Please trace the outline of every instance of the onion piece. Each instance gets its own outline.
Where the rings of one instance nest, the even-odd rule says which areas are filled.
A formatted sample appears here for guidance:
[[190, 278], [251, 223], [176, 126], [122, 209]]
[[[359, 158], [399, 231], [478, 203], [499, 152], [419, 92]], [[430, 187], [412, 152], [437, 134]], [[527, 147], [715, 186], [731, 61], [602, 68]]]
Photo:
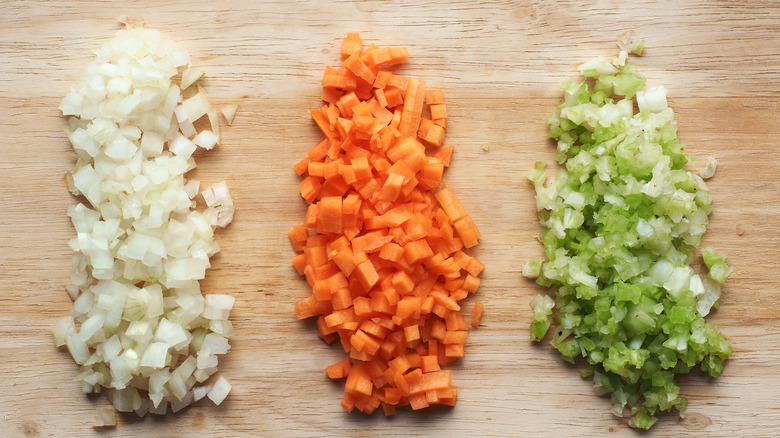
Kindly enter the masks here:
[[232, 126], [232, 124], [238, 108], [238, 103], [233, 103], [224, 107], [220, 110], [222, 114], [229, 126]]
[[[201, 384], [217, 371], [218, 357], [230, 349], [227, 337], [234, 333], [228, 317], [235, 300], [227, 294], [202, 295], [198, 281], [210, 266], [209, 258], [220, 249], [214, 238], [214, 228], [229, 225], [235, 208], [226, 183], [211, 186], [209, 205], [203, 213], [193, 210], [200, 183], [186, 180], [184, 175], [196, 166], [192, 155], [198, 147], [211, 150], [219, 141], [219, 123], [216, 109], [211, 107], [206, 92], [198, 85], [198, 93], [184, 100], [180, 91], [194, 84], [204, 73], [191, 67], [188, 52], [156, 31], [131, 25], [95, 51], [96, 60], [85, 65], [79, 86], [67, 94], [60, 105], [63, 115], [70, 116], [66, 132], [76, 154], [75, 166], [66, 179], [73, 194], [86, 199], [67, 210], [77, 234], [68, 244], [73, 250], [71, 284], [66, 288], [73, 302], [70, 315], [60, 319], [51, 327], [55, 346], [66, 346], [75, 362], [83, 367], [76, 378], [86, 393], [105, 392], [117, 411], [163, 415], [170, 408], [174, 413], [213, 391], [211, 399], [221, 402], [230, 390], [227, 381]], [[116, 423], [113, 413], [100, 411], [96, 427], [110, 426]], [[198, 131], [193, 123], [208, 113], [211, 129]], [[181, 89], [172, 79], [181, 73]]]
[[220, 405], [225, 399], [232, 388], [230, 384], [224, 377], [220, 376], [215, 383], [207, 395], [216, 405]]
[[113, 427], [116, 426], [116, 417], [114, 409], [110, 408], [103, 407], [103, 408], [98, 409], [98, 414], [95, 422], [93, 426], [95, 428]]
[[190, 86], [196, 82], [204, 75], [204, 71], [199, 69], [192, 68], [188, 68], [182, 73], [181, 86], [182, 90], [186, 89]]

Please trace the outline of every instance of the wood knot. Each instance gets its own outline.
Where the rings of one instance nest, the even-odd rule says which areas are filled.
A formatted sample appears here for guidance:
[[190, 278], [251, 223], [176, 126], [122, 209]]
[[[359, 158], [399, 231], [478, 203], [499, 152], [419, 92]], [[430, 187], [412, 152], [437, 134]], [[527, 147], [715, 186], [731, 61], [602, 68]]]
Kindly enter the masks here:
[[192, 428], [195, 430], [202, 430], [205, 426], [205, 415], [201, 412], [197, 412], [193, 415], [193, 419]]
[[712, 420], [708, 417], [704, 415], [697, 413], [688, 413], [682, 423], [683, 427], [690, 430], [701, 430], [712, 424]]
[[30, 421], [26, 422], [22, 425], [22, 431], [25, 436], [30, 437], [34, 437], [38, 436], [39, 433], [38, 426], [35, 422]]

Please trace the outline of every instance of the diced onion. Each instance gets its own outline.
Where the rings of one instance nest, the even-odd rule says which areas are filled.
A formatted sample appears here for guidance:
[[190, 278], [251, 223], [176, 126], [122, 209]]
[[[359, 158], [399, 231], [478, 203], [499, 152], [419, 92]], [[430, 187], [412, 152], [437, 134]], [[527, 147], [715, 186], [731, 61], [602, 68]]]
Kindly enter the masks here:
[[[192, 156], [198, 147], [211, 149], [220, 142], [216, 109], [211, 108], [203, 88], [194, 93], [187, 89], [203, 75], [203, 71], [191, 68], [189, 53], [154, 30], [130, 26], [95, 51], [97, 58], [84, 67], [79, 87], [66, 94], [59, 107], [69, 117], [67, 133], [78, 160], [68, 179], [70, 190], [86, 199], [67, 211], [78, 235], [68, 243], [75, 252], [68, 292], [73, 300], [71, 315], [58, 320], [51, 329], [56, 347], [65, 346], [81, 369], [76, 379], [87, 393], [105, 392], [117, 411], [165, 415], [169, 405], [173, 413], [206, 396], [219, 405], [231, 389], [223, 376], [214, 383], [202, 384], [217, 371], [218, 357], [230, 349], [227, 337], [234, 333], [228, 318], [235, 300], [227, 294], [201, 295], [199, 281], [210, 266], [209, 258], [220, 249], [214, 239], [214, 227], [228, 225], [233, 218], [234, 205], [225, 182], [210, 186], [206, 211], [193, 210], [200, 187], [199, 181], [185, 181], [184, 174], [196, 166]], [[100, 410], [94, 427], [108, 427], [116, 424], [113, 411]], [[211, 129], [198, 132], [192, 123], [209, 113]], [[183, 70], [180, 85], [172, 80]]]
[[705, 167], [699, 172], [700, 176], [704, 179], [708, 179], [713, 177], [717, 168], [717, 160], [713, 157], [708, 157], [705, 163]]
[[221, 404], [227, 396], [232, 388], [230, 384], [224, 377], [220, 376], [218, 380], [214, 384], [210, 391], [208, 392], [207, 396], [217, 405]]
[[226, 106], [221, 109], [221, 113], [227, 122], [229, 126], [233, 124], [232, 123], [236, 114], [238, 107], [238, 103], [234, 103]]

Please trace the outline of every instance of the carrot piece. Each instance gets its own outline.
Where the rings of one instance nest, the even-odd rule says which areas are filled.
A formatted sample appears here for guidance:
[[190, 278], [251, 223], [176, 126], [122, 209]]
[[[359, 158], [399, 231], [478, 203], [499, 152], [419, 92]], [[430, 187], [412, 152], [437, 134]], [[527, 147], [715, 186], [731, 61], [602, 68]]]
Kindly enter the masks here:
[[441, 341], [443, 341], [444, 337], [446, 333], [446, 325], [442, 320], [438, 319], [433, 319], [430, 328], [430, 336], [434, 339]]
[[332, 72], [327, 70], [323, 77], [321, 85], [325, 88], [334, 88], [349, 91], [354, 91], [357, 85], [355, 76], [351, 72], [345, 71], [337, 71], [331, 68]]
[[346, 37], [342, 41], [341, 49], [340, 51], [342, 61], [346, 59], [351, 55], [356, 54], [361, 55], [363, 51], [363, 42], [358, 33], [348, 33]]
[[308, 243], [307, 246], [303, 249], [306, 262], [306, 265], [314, 267], [319, 266], [324, 264], [328, 262], [327, 255], [325, 246], [310, 246]]
[[428, 89], [425, 94], [425, 101], [428, 105], [432, 105], [443, 104], [444, 100], [443, 91], [440, 89]]
[[325, 371], [329, 378], [333, 380], [337, 380], [348, 376], [350, 372], [351, 368], [351, 362], [349, 358], [342, 361], [327, 367]]
[[303, 275], [306, 264], [305, 263], [305, 255], [301, 253], [293, 257], [291, 261], [297, 272], [301, 275]]
[[472, 313], [471, 324], [474, 328], [478, 328], [480, 326], [482, 318], [484, 311], [484, 306], [482, 302], [476, 300]]
[[452, 370], [442, 370], [422, 374], [415, 382], [410, 384], [410, 393], [414, 395], [428, 391], [443, 390], [451, 387], [452, 377]]
[[405, 62], [409, 55], [407, 48], [379, 48], [379, 49], [367, 52], [365, 56], [367, 63], [372, 66], [378, 66], [384, 64], [390, 65], [395, 64], [399, 64]]
[[296, 174], [300, 176], [307, 172], [309, 164], [310, 159], [307, 157], [297, 163], [294, 167]]
[[323, 87], [321, 94], [321, 99], [326, 102], [331, 103], [336, 103], [340, 97], [345, 93], [341, 90], [334, 87]]
[[346, 394], [357, 395], [361, 395], [371, 396], [373, 391], [373, 385], [363, 363], [358, 362], [358, 363], [353, 364], [347, 378], [345, 385]]
[[468, 329], [465, 319], [462, 314], [453, 312], [446, 317], [446, 330], [451, 331], [464, 331]]
[[357, 278], [364, 290], [370, 290], [379, 279], [379, 277], [373, 265], [370, 260], [366, 260], [358, 265], [353, 272], [354, 275], [357, 275]]
[[288, 235], [295, 251], [302, 251], [308, 239], [308, 231], [306, 227], [301, 225], [296, 225], [288, 234]]
[[347, 309], [334, 311], [325, 317], [325, 321], [329, 327], [337, 327], [350, 322], [355, 322], [356, 317], [352, 308]]
[[465, 209], [458, 199], [451, 187], [445, 186], [435, 194], [435, 196], [441, 206], [449, 217], [451, 221], [455, 222], [459, 219], [466, 215]]
[[359, 329], [350, 337], [350, 342], [352, 346], [356, 348], [357, 351], [362, 351], [367, 353], [372, 356], [374, 355], [379, 348], [381, 344], [375, 339], [370, 336], [363, 331]]
[[420, 335], [419, 328], [417, 325], [409, 325], [411, 326], [406, 326], [404, 329], [405, 338], [407, 342], [407, 343], [418, 340], [420, 339]]
[[381, 91], [384, 95], [384, 90], [387, 86], [388, 82], [393, 74], [386, 70], [381, 70], [377, 72], [376, 78], [372, 86], [378, 90], [375, 91]]
[[413, 138], [407, 137], [409, 138], [403, 138], [387, 151], [387, 157], [395, 163], [403, 160], [410, 171], [415, 172], [420, 171], [427, 161], [424, 151], [423, 145]]
[[432, 124], [428, 129], [423, 138], [426, 142], [433, 146], [437, 147], [442, 145], [446, 134], [446, 130], [442, 126], [437, 124]]
[[353, 305], [353, 302], [350, 289], [345, 287], [346, 288], [340, 288], [331, 294], [331, 299], [334, 310], [341, 310], [346, 309]]
[[319, 204], [319, 216], [323, 231], [331, 233], [342, 233], [342, 198], [339, 196], [328, 196], [320, 199]]
[[404, 297], [404, 298], [397, 302], [397, 308], [395, 316], [402, 321], [404, 321], [410, 318], [415, 318], [419, 317], [419, 310], [421, 301], [419, 297], [413, 296]]
[[464, 357], [464, 348], [463, 344], [459, 344], [453, 343], [455, 344], [445, 344], [445, 357], [450, 358], [460, 358]]
[[406, 91], [404, 97], [403, 111], [398, 129], [402, 137], [407, 137], [414, 136], [417, 132], [421, 116], [424, 101], [425, 85], [424, 81], [412, 78], [407, 81]]
[[365, 318], [358, 328], [367, 334], [375, 337], [380, 339], [384, 339], [387, 336], [388, 330], [387, 328], [382, 326], [371, 320]]
[[434, 122], [430, 119], [425, 118], [421, 118], [419, 128], [418, 126], [417, 136], [420, 138], [425, 138], [428, 133], [430, 129], [434, 124]]
[[388, 87], [383, 90], [385, 98], [387, 103], [387, 107], [390, 108], [396, 107], [404, 103], [403, 96], [399, 88], [395, 87]]
[[322, 186], [320, 182], [310, 176], [302, 180], [300, 184], [300, 192], [302, 197], [309, 203], [314, 202], [319, 195], [321, 191]]
[[412, 395], [408, 396], [411, 409], [416, 410], [426, 408], [430, 406], [430, 405], [427, 401], [424, 393], [420, 393]]
[[429, 108], [431, 116], [431, 119], [447, 119], [447, 113], [446, 106], [442, 103], [440, 104], [432, 104]]
[[428, 373], [441, 370], [439, 365], [438, 358], [435, 354], [430, 356], [430, 355], [421, 356], [421, 369], [424, 373]]
[[458, 330], [454, 331], [446, 331], [443, 341], [444, 345], [451, 344], [465, 344], [466, 339], [467, 337], [468, 331], [462, 330]]
[[419, 240], [407, 243], [404, 247], [404, 257], [407, 262], [411, 264], [415, 263], [423, 259], [433, 256], [434, 254], [428, 243], [424, 238]]
[[454, 226], [459, 235], [463, 241], [463, 243], [466, 248], [470, 248], [478, 244], [478, 240], [481, 236], [481, 234], [470, 216], [466, 214], [466, 215], [455, 221]]
[[[453, 192], [446, 185], [434, 195], [452, 158], [452, 145], [427, 153], [426, 146], [442, 146], [446, 131], [447, 113], [441, 90], [427, 89], [424, 81], [399, 77], [381, 66], [406, 61], [408, 50], [370, 45], [364, 50], [359, 34], [351, 33], [340, 44], [341, 67], [326, 67], [322, 79], [324, 105], [310, 111], [311, 118], [325, 136], [293, 168], [301, 178], [300, 193], [308, 205], [304, 222], [287, 233], [297, 255], [290, 261], [311, 287], [311, 295], [295, 302], [295, 315], [300, 319], [315, 317], [318, 335], [329, 344], [337, 339], [348, 358], [325, 369], [332, 379], [346, 378], [342, 408], [370, 414], [381, 406], [386, 415], [393, 415], [397, 408], [408, 405], [417, 410], [433, 404], [454, 405], [458, 393], [451, 385], [451, 372], [443, 373], [441, 368], [463, 356], [468, 327], [458, 304], [477, 290], [484, 264], [462, 250], [479, 242], [479, 231]], [[474, 305], [472, 324], [480, 306]]]
[[383, 403], [382, 402], [383, 413], [387, 416], [391, 416], [395, 414], [396, 414], [396, 409], [395, 404]]

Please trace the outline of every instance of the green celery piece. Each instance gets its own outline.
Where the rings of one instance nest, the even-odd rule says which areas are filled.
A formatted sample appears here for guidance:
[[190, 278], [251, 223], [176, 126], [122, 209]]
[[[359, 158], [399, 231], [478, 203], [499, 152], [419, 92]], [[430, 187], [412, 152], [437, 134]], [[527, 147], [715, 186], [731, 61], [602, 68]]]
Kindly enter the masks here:
[[[676, 409], [681, 415], [688, 404], [675, 380], [676, 376], [698, 366], [712, 377], [718, 377], [731, 353], [731, 343], [699, 314], [717, 306], [718, 288], [705, 287], [702, 304], [692, 290], [696, 273], [688, 268], [707, 225], [711, 199], [705, 183], [683, 168], [688, 161], [685, 146], [679, 141], [672, 111], [629, 113], [635, 94], [645, 86], [645, 78], [628, 62], [615, 74], [599, 75], [594, 71], [586, 71], [587, 80], [571, 79], [562, 85], [566, 99], [548, 119], [549, 137], [558, 141], [557, 161], [564, 166], [553, 180], [542, 162], [528, 175], [536, 190], [546, 261], [530, 259], [523, 270], [540, 285], [548, 288], [549, 296], [539, 295], [533, 302], [534, 320], [531, 325], [531, 340], [541, 341], [554, 323], [556, 327], [550, 342], [568, 362], [587, 361], [582, 377], [591, 377], [596, 391], [612, 397], [614, 414], [621, 415], [625, 408], [631, 408], [631, 426], [649, 430], [661, 414]], [[723, 284], [731, 271], [726, 259], [707, 247], [701, 251], [711, 280]]]

